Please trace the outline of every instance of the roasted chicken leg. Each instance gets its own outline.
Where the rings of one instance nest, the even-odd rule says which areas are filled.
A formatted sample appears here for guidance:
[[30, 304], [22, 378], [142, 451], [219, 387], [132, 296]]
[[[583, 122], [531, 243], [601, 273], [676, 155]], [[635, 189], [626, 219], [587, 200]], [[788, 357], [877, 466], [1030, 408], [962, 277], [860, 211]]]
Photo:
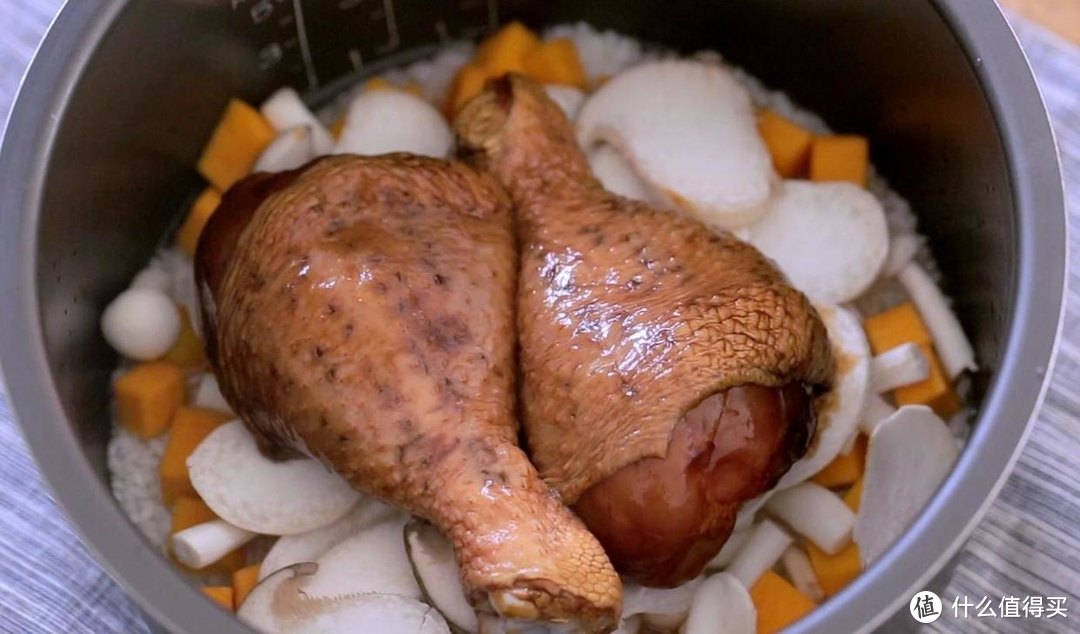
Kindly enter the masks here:
[[283, 457], [294, 449], [320, 458], [360, 490], [396, 505], [437, 525], [455, 546], [469, 601], [481, 611], [513, 619], [567, 621], [586, 632], [610, 631], [618, 622], [622, 585], [598, 542], [545, 485], [518, 445], [515, 415], [513, 297], [517, 264], [509, 203], [501, 186], [462, 164], [402, 155], [368, 158], [350, 156], [325, 158], [295, 172], [250, 177], [231, 190], [207, 227], [199, 247], [197, 274], [211, 360], [224, 394], [267, 453]]
[[834, 366], [824, 326], [810, 303], [754, 248], [725, 233], [717, 234], [698, 222], [608, 193], [591, 173], [569, 121], [538, 85], [516, 75], [492, 82], [456, 119], [460, 153], [506, 186], [516, 208], [522, 247], [518, 300], [524, 422], [531, 457], [545, 480], [571, 504], [601, 541], [619, 571], [646, 585], [672, 586], [696, 576], [728, 538], [740, 503], [770, 488], [805, 450], [814, 430], [813, 396], [829, 384]]

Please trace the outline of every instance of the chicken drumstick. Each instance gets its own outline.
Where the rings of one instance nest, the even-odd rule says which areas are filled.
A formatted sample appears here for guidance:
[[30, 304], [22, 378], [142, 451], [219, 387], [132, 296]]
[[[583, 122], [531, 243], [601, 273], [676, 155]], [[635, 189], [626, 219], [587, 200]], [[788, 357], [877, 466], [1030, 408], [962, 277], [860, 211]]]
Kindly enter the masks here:
[[294, 448], [322, 459], [361, 491], [392, 503], [434, 523], [454, 544], [468, 598], [478, 610], [514, 619], [572, 622], [583, 632], [608, 632], [617, 625], [622, 585], [598, 542], [546, 486], [516, 443], [513, 304], [516, 261], [509, 204], [499, 185], [462, 164], [402, 155], [367, 158], [344, 156], [325, 158], [295, 172], [251, 177], [230, 190], [204, 232], [196, 258], [209, 355], [225, 396], [268, 454], [281, 456]]
[[593, 176], [566, 117], [537, 84], [517, 75], [493, 82], [459, 114], [456, 124], [460, 153], [495, 176], [509, 191], [518, 217], [522, 247], [518, 300], [524, 422], [530, 453], [543, 478], [571, 504], [602, 543], [618, 570], [647, 585], [672, 586], [696, 576], [729, 536], [739, 504], [770, 488], [805, 450], [814, 430], [812, 396], [831, 381], [833, 362], [824, 326], [812, 306], [759, 251], [726, 234], [717, 234], [695, 221], [608, 193]]

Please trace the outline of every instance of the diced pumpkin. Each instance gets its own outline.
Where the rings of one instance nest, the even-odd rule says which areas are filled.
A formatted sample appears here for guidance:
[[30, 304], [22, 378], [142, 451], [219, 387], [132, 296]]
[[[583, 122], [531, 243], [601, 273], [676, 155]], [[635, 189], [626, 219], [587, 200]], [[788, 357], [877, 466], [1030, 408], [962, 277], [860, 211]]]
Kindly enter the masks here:
[[765, 572], [750, 589], [750, 595], [757, 610], [757, 634], [771, 634], [779, 631], [803, 617], [815, 608], [814, 602], [799, 591], [776, 573], [770, 570]]
[[560, 38], [546, 42], [525, 57], [524, 62], [525, 71], [528, 76], [542, 83], [549, 83], [571, 85], [583, 89], [587, 88], [588, 84], [587, 77], [574, 44], [570, 39]]
[[926, 328], [913, 302], [909, 301], [865, 319], [863, 324], [874, 355], [880, 354], [908, 342], [919, 344], [932, 344], [932, 337]]
[[920, 404], [929, 406], [940, 417], [946, 421], [961, 409], [961, 403], [944, 372], [939, 359], [931, 345], [924, 343], [919, 344], [928, 361], [930, 369], [929, 377], [922, 382], [900, 387], [892, 392], [897, 405], [911, 405]]
[[481, 43], [474, 58], [474, 63], [486, 69], [493, 76], [500, 76], [509, 72], [525, 72], [524, 59], [541, 45], [537, 35], [519, 22], [515, 21], [505, 26]]
[[908, 302], [868, 318], [864, 322], [864, 328], [874, 354], [880, 354], [904, 343], [914, 343], [920, 346], [927, 358], [930, 368], [930, 375], [925, 381], [895, 389], [893, 395], [897, 405], [923, 404], [932, 408], [940, 417], [947, 419], [960, 410], [961, 404], [950, 383], [946, 377], [933, 347], [933, 340], [913, 302]]
[[812, 144], [809, 173], [810, 179], [814, 181], [845, 181], [866, 187], [869, 160], [868, 140], [864, 137], [855, 135], [817, 136]]
[[126, 429], [143, 439], [150, 439], [161, 435], [167, 430], [175, 413], [185, 402], [186, 384], [185, 375], [182, 369], [170, 363], [158, 361], [138, 365], [118, 378], [114, 385], [116, 411], [119, 421]]
[[423, 89], [421, 85], [415, 81], [410, 81], [399, 88], [405, 92], [419, 97], [423, 97]]
[[363, 91], [386, 90], [395, 90], [398, 88], [392, 83], [380, 75], [366, 81], [363, 86]]
[[182, 495], [177, 497], [172, 508], [171, 535], [188, 528], [214, 520], [218, 518], [204, 501], [194, 495]]
[[776, 172], [783, 178], [793, 178], [805, 176], [808, 167], [814, 135], [809, 131], [772, 110], [764, 110], [758, 120], [758, 128], [769, 152]]
[[472, 98], [481, 92], [490, 76], [489, 71], [474, 64], [466, 64], [458, 72], [453, 81], [452, 86], [445, 105], [445, 113], [450, 120], [459, 112], [462, 106]]
[[189, 477], [186, 461], [195, 448], [215, 429], [231, 419], [230, 415], [210, 410], [185, 406], [177, 409], [172, 419], [170, 436], [159, 469], [163, 500], [167, 506], [172, 506], [179, 496], [184, 495], [197, 496]]
[[233, 588], [225, 586], [204, 586], [202, 589], [203, 594], [225, 609], [232, 611], [234, 598], [233, 595]]
[[177, 234], [176, 243], [189, 255], [194, 255], [202, 232], [209, 219], [221, 203], [221, 193], [213, 186], [208, 186], [194, 201], [183, 224]]
[[841, 590], [851, 581], [861, 573], [861, 567], [858, 546], [853, 542], [835, 555], [828, 555], [807, 540], [806, 547], [811, 564], [815, 572], [820, 585], [826, 596], [832, 596]]
[[[216, 515], [203, 500], [192, 495], [181, 495], [176, 500], [172, 508], [171, 535], [194, 526], [218, 519]], [[223, 574], [228, 575], [241, 568], [246, 564], [246, 555], [242, 547], [229, 552], [221, 559], [201, 569], [193, 569], [181, 563], [169, 551], [170, 558], [177, 567], [186, 572], [194, 574]]]
[[175, 343], [165, 354], [161, 359], [185, 369], [198, 368], [206, 361], [202, 342], [198, 335], [195, 331], [187, 308], [183, 306], [178, 306], [181, 319], [181, 325], [180, 332]]
[[849, 453], [837, 455], [828, 465], [811, 478], [813, 482], [828, 488], [834, 488], [853, 484], [859, 479], [863, 472], [867, 447], [867, 436], [860, 434], [856, 440], [854, 448]]
[[240, 569], [234, 572], [232, 576], [234, 595], [234, 609], [239, 609], [246, 597], [259, 581], [260, 564], [255, 564]]
[[211, 183], [223, 192], [236, 182], [250, 173], [258, 157], [276, 135], [274, 128], [255, 108], [238, 99], [231, 99], [197, 163], [198, 171]]
[[864, 478], [860, 477], [848, 490], [843, 497], [844, 502], [853, 512], [857, 512], [860, 506], [864, 483]]

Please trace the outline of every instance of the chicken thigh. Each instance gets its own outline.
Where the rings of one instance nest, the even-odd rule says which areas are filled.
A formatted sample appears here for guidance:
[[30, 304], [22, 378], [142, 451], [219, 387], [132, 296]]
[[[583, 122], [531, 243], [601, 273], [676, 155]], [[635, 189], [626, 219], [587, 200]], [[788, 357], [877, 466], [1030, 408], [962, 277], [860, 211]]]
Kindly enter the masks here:
[[571, 622], [583, 632], [608, 632], [617, 624], [622, 585], [599, 543], [543, 482], [517, 443], [518, 428], [515, 416], [513, 297], [517, 262], [508, 200], [501, 186], [463, 164], [403, 155], [327, 157], [295, 172], [250, 177], [228, 192], [199, 244], [197, 273], [210, 357], [225, 396], [267, 453], [283, 459], [296, 450], [318, 457], [363, 492], [381, 498], [435, 524], [454, 544], [469, 601], [480, 611], [514, 619]]
[[606, 192], [589, 169], [569, 121], [538, 85], [517, 75], [494, 81], [464, 109], [456, 121], [459, 153], [505, 185], [516, 207], [522, 248], [518, 296], [524, 424], [531, 457], [545, 480], [574, 508], [600, 540], [619, 571], [646, 585], [673, 586], [696, 576], [727, 540], [740, 504], [770, 488], [805, 451], [814, 431], [813, 396], [829, 385], [834, 366], [824, 326], [805, 296], [790, 286], [779, 271], [754, 248], [725, 233], [714, 233], [699, 222]]

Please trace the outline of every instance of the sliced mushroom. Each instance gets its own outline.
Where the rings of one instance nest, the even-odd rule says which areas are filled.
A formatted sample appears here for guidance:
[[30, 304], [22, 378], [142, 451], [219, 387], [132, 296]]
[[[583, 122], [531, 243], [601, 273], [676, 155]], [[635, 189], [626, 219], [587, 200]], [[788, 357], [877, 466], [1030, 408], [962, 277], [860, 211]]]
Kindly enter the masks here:
[[870, 347], [858, 318], [849, 310], [836, 306], [817, 306], [826, 327], [837, 364], [837, 372], [831, 391], [819, 399], [817, 430], [807, 454], [793, 465], [774, 488], [780, 490], [793, 486], [809, 478], [822, 469], [837, 456], [854, 433], [859, 422], [865, 399], [869, 391], [869, 360], [871, 356]]
[[152, 263], [134, 276], [129, 287], [135, 289], [146, 289], [158, 291], [167, 295], [171, 294], [172, 286], [172, 279], [169, 273], [162, 266]]
[[589, 164], [595, 176], [608, 191], [630, 199], [648, 203], [656, 202], [648, 187], [641, 179], [630, 164], [612, 145], [602, 144], [590, 151], [588, 156]]
[[905, 343], [877, 355], [871, 359], [870, 366], [871, 388], [876, 393], [881, 393], [926, 380], [930, 373], [930, 365], [926, 356], [918, 345], [913, 343]]
[[330, 597], [338, 595], [377, 592], [393, 594], [419, 600], [422, 594], [414, 576], [405, 548], [403, 533], [406, 517], [401, 517], [380, 522], [344, 540], [318, 558], [320, 573], [303, 585], [304, 592], [310, 596], [321, 596]]
[[233, 421], [218, 428], [203, 440], [188, 459], [187, 463], [193, 487], [218, 516], [231, 524], [252, 532], [273, 535], [286, 535], [302, 533], [330, 524], [342, 517], [358, 502], [361, 496], [339, 476], [328, 470], [318, 461], [308, 458], [275, 462], [262, 455], [251, 435], [240, 421]]
[[750, 227], [749, 241], [778, 264], [797, 288], [805, 293], [814, 301], [833, 304], [851, 301], [868, 289], [882, 270], [888, 251], [888, 230], [882, 205], [874, 196], [858, 186], [848, 183], [822, 183], [790, 180], [785, 182], [771, 202], [768, 212]]
[[728, 538], [719, 552], [706, 566], [707, 571], [719, 570], [725, 568], [731, 561], [745, 543], [751, 532], [750, 527], [739, 530], [734, 530]]
[[781, 557], [785, 551], [793, 542], [793, 538], [773, 521], [765, 519], [754, 528], [742, 547], [725, 570], [736, 578], [747, 588], [752, 587], [765, 571], [770, 569]]
[[704, 580], [696, 589], [691, 607], [683, 629], [684, 634], [753, 634], [756, 630], [757, 612], [746, 587], [735, 577], [728, 573], [719, 573]]
[[298, 168], [313, 159], [316, 155], [311, 127], [306, 125], [291, 128], [280, 133], [264, 150], [257, 160], [253, 168], [252, 172], [279, 172]]
[[922, 237], [912, 233], [903, 233], [893, 236], [890, 240], [888, 255], [883, 270], [883, 276], [895, 276], [910, 262], [914, 259], [922, 243]]
[[201, 569], [219, 560], [230, 552], [246, 544], [254, 538], [256, 534], [234, 526], [223, 520], [218, 519], [203, 523], [178, 532], [171, 537], [170, 544], [172, 552], [180, 562], [194, 569]]
[[887, 402], [878, 394], [868, 393], [865, 400], [861, 416], [859, 426], [860, 430], [868, 436], [872, 435], [878, 424], [896, 412], [896, 408]]
[[417, 582], [426, 599], [451, 623], [464, 632], [475, 633], [479, 628], [476, 612], [466, 599], [460, 577], [460, 572], [452, 545], [432, 525], [414, 520], [405, 526], [405, 545]]
[[263, 115], [279, 133], [300, 126], [307, 126], [311, 133], [312, 147], [316, 155], [321, 155], [329, 153], [334, 144], [333, 138], [327, 129], [311, 112], [294, 89], [286, 87], [278, 90], [261, 105], [260, 111]]
[[349, 153], [364, 155], [377, 155], [395, 152], [406, 152], [438, 158], [445, 158], [453, 145], [453, 136], [444, 118], [434, 106], [417, 96], [398, 90], [373, 90], [364, 92], [355, 98], [347, 111], [345, 124], [334, 152], [338, 154]]
[[816, 603], [822, 602], [825, 598], [825, 594], [811, 562], [806, 552], [796, 545], [791, 545], [784, 553], [780, 559], [784, 570], [794, 586], [803, 594]]
[[646, 587], [630, 582], [624, 583], [623, 596], [623, 619], [639, 616], [655, 624], [658, 618], [662, 622], [666, 616], [668, 621], [674, 621], [676, 625], [684, 620], [692, 604], [695, 590], [701, 581], [700, 577], [673, 588], [667, 589]]
[[405, 522], [405, 515], [400, 511], [375, 500], [367, 499], [360, 501], [350, 512], [340, 519], [330, 524], [304, 533], [284, 536], [277, 540], [260, 565], [260, 580], [277, 571], [294, 564], [306, 561], [315, 561], [343, 541], [383, 521]]
[[356, 632], [406, 632], [420, 634], [449, 634], [449, 628], [444, 619], [428, 605], [413, 599], [385, 593], [347, 594], [332, 596], [311, 596], [304, 588], [326, 573], [317, 563], [303, 562], [283, 569], [266, 578], [253, 589], [236, 614], [245, 623], [265, 634], [352, 634]]
[[931, 498], [950, 471], [958, 455], [957, 445], [947, 425], [927, 407], [919, 405], [902, 406], [897, 412], [879, 424], [870, 438], [867, 455], [864, 487], [852, 534], [865, 568], [881, 556], [908, 527]]
[[769, 513], [783, 521], [797, 533], [807, 538], [829, 555], [834, 555], [850, 543], [851, 533], [855, 518], [853, 513], [840, 497], [820, 485], [810, 482], [803, 482], [798, 485], [777, 493], [771, 497], [765, 508]]
[[957, 317], [950, 308], [947, 299], [933, 279], [916, 262], [909, 262], [896, 275], [910, 295], [932, 336], [942, 364], [950, 379], [954, 379], [966, 370], [974, 371], [978, 368], [973, 348]]
[[615, 145], [647, 184], [669, 204], [713, 227], [731, 228], [751, 223], [765, 212], [776, 178], [768, 152], [758, 132], [750, 97], [745, 88], [724, 67], [690, 60], [671, 60], [641, 64], [609, 80], [586, 101], [577, 118], [579, 141], [586, 150], [599, 143]]

